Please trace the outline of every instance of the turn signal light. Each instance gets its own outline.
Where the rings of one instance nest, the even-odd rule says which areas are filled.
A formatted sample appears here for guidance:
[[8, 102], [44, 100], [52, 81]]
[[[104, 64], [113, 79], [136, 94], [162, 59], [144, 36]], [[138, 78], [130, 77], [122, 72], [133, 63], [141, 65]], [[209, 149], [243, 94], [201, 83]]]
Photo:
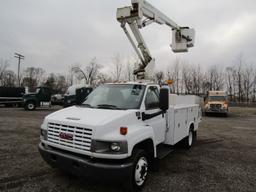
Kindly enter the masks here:
[[128, 132], [128, 128], [126, 127], [120, 127], [120, 134], [122, 135], [126, 135]]

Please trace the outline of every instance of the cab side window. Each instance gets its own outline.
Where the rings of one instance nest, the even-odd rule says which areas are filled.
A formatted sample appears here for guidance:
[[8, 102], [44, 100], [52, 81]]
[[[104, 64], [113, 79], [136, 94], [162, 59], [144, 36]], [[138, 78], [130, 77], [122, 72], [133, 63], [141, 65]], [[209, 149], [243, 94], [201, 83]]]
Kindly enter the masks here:
[[146, 97], [145, 101], [145, 104], [146, 110], [155, 109], [159, 108], [159, 92], [157, 87], [149, 87], [149, 90], [148, 88]]

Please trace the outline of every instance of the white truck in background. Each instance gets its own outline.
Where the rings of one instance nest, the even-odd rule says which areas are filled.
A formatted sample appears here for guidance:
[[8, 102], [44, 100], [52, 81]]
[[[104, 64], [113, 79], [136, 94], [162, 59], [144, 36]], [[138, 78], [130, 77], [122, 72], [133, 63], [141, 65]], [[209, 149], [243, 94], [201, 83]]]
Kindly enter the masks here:
[[206, 99], [205, 104], [204, 111], [205, 115], [212, 114], [223, 114], [226, 116], [228, 116], [229, 108], [228, 97], [226, 92], [224, 91], [209, 91]]
[[[172, 95], [168, 86], [161, 88], [159, 85], [141, 80], [147, 76], [148, 69], [148, 65], [154, 65], [155, 60], [151, 55], [139, 30], [147, 26], [152, 23], [165, 24], [171, 28], [171, 33], [173, 34], [171, 47], [174, 52], [186, 52], [189, 48], [194, 46], [194, 41], [195, 31], [187, 27], [180, 27], [165, 15], [155, 8], [145, 0], [131, 0], [132, 6], [121, 8], [117, 10], [117, 19], [120, 23], [124, 31], [140, 59], [141, 63], [134, 72], [139, 82], [106, 84], [98, 87], [88, 96], [82, 104], [61, 110], [49, 115], [45, 118], [41, 128], [41, 141], [39, 145], [39, 150], [45, 161], [49, 164], [77, 175], [95, 176], [97, 178], [110, 178], [116, 181], [120, 179], [124, 179], [132, 191], [138, 191], [143, 187], [147, 178], [149, 169], [153, 167], [157, 159], [161, 159], [167, 155], [173, 150], [173, 146], [182, 140], [185, 147], [189, 149], [193, 144], [196, 138], [196, 134], [201, 117], [201, 109], [196, 96], [184, 96]], [[125, 24], [128, 24], [138, 44], [136, 45]]]

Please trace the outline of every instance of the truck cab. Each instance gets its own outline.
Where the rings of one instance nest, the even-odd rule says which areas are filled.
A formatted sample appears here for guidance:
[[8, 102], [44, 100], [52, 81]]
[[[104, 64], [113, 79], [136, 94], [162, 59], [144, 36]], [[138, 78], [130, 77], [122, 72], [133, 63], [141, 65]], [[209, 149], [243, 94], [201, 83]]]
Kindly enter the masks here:
[[[193, 144], [201, 117], [199, 104], [194, 103], [193, 97], [184, 98], [180, 98], [176, 95], [171, 95], [168, 88], [161, 88], [157, 85], [152, 83], [120, 83], [115, 84], [106, 84], [98, 87], [79, 105], [63, 109], [47, 116], [44, 121], [41, 127], [41, 141], [39, 145], [39, 150], [44, 160], [53, 167], [57, 167], [77, 175], [102, 176], [117, 178], [128, 178], [129, 183], [136, 189], [140, 189], [145, 183], [148, 174], [148, 170], [156, 159], [161, 158], [171, 152], [175, 144], [183, 140], [185, 148], [190, 148]], [[182, 104], [183, 99], [188, 103]]]
[[35, 92], [34, 93], [30, 93], [23, 95], [23, 101], [24, 109], [27, 110], [35, 110], [36, 108], [41, 106], [41, 102], [50, 102], [52, 93], [51, 88], [47, 87], [37, 87]]
[[69, 87], [65, 95], [64, 96], [64, 102], [63, 107], [69, 107], [74, 105], [81, 104], [90, 93], [92, 92], [93, 88], [91, 86], [79, 85], [74, 85]]
[[205, 108], [204, 110], [206, 115], [210, 114], [211, 113], [223, 114], [227, 116], [228, 114], [229, 107], [228, 102], [227, 95], [225, 91], [209, 91], [205, 102]]

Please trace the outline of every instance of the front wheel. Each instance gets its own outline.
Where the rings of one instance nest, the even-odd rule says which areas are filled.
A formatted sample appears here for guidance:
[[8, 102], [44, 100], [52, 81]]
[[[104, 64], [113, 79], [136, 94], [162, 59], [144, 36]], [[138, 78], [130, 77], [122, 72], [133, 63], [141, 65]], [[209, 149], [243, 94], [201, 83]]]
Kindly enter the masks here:
[[149, 168], [149, 162], [147, 154], [144, 150], [138, 149], [136, 149], [133, 154], [133, 163], [132, 172], [130, 176], [130, 181], [129, 183], [130, 187], [130, 191], [141, 191], [144, 186], [147, 179]]

